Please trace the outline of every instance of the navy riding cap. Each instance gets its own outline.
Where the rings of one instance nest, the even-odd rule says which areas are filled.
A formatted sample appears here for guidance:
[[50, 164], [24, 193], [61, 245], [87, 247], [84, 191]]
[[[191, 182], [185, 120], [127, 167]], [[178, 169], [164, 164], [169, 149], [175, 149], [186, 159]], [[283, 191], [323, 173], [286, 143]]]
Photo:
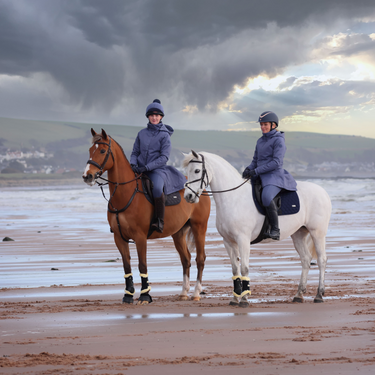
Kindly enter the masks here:
[[259, 117], [258, 122], [272, 122], [276, 123], [276, 127], [278, 126], [278, 122], [279, 122], [277, 115], [274, 112], [270, 111], [264, 111]]

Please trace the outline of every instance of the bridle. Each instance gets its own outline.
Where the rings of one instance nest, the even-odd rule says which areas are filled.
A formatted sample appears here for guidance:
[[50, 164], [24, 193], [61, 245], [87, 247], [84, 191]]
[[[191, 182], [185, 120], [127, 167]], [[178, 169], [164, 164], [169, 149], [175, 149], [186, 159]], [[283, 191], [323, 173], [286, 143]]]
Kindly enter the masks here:
[[94, 179], [101, 178], [102, 173], [103, 175], [103, 170], [111, 154], [114, 163], [114, 158], [113, 154], [111, 150], [111, 137], [109, 137], [109, 141], [108, 143], [104, 142], [95, 142], [96, 145], [103, 144], [108, 146], [107, 152], [104, 160], [102, 164], [103, 165], [100, 165], [96, 162], [90, 159], [87, 162], [87, 164], [89, 164], [93, 165], [99, 169], [99, 171], [95, 173]]
[[[195, 196], [199, 198], [200, 195], [202, 195], [203, 191], [209, 184], [209, 180], [207, 171], [205, 165], [205, 160], [203, 154], [198, 154], [201, 156], [202, 160], [190, 160], [189, 163], [201, 163], [202, 165], [202, 173], [201, 177], [195, 180], [185, 183], [185, 188], [187, 188], [192, 192], [196, 195]], [[188, 186], [192, 183], [196, 182], [200, 180], [200, 187], [196, 192], [190, 188], [192, 187]]]
[[[201, 163], [202, 165], [202, 173], [201, 177], [195, 180], [185, 183], [185, 188], [188, 188], [198, 199], [201, 195], [204, 196], [211, 196], [215, 193], [220, 193], [229, 192], [237, 189], [242, 186], [250, 180], [250, 178], [247, 179], [241, 184], [240, 185], [230, 189], [218, 191], [209, 191], [203, 192], [203, 191], [209, 184], [208, 174], [205, 165], [205, 160], [203, 155], [201, 154], [197, 154], [201, 156], [202, 160], [190, 160], [189, 163]], [[200, 188], [196, 191], [194, 191], [189, 185], [192, 183], [197, 182], [197, 181], [201, 181]], [[203, 184], [205, 185], [203, 188]]]
[[[123, 240], [128, 243], [135, 243], [127, 239], [123, 236], [118, 215], [123, 212], [129, 207], [133, 200], [137, 192], [145, 194], [144, 191], [139, 190], [139, 185], [138, 181], [141, 177], [142, 174], [136, 175], [134, 179], [124, 182], [114, 182], [104, 178], [102, 176], [105, 166], [111, 154], [114, 164], [115, 162], [114, 156], [111, 150], [111, 137], [108, 135], [109, 141], [108, 143], [99, 141], [93, 143], [97, 145], [102, 144], [108, 146], [107, 152], [104, 160], [102, 164], [100, 165], [96, 162], [90, 159], [86, 163], [93, 165], [99, 169], [99, 171], [95, 173], [94, 180], [100, 179], [106, 181], [105, 183], [97, 182], [97, 183], [101, 190], [103, 197], [107, 200], [108, 204], [108, 212], [116, 214], [116, 219], [120, 234]], [[111, 201], [114, 196], [118, 186], [127, 184], [136, 180], [136, 187], [131, 197], [126, 205], [122, 209], [118, 209], [114, 207]], [[116, 185], [113, 192], [109, 199], [107, 199], [104, 192], [103, 186], [111, 184]]]

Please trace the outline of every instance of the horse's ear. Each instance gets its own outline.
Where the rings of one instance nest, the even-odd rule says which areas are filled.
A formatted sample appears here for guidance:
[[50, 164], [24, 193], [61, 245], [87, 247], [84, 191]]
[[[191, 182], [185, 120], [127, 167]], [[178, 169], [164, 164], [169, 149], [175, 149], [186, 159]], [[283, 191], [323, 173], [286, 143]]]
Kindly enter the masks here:
[[108, 138], [106, 133], [102, 128], [102, 136], [103, 140], [107, 140]]
[[97, 133], [93, 130], [95, 129], [91, 128], [91, 132], [92, 136], [95, 136]]
[[197, 153], [193, 150], [191, 150], [194, 157], [198, 159], [199, 159], [199, 157]]

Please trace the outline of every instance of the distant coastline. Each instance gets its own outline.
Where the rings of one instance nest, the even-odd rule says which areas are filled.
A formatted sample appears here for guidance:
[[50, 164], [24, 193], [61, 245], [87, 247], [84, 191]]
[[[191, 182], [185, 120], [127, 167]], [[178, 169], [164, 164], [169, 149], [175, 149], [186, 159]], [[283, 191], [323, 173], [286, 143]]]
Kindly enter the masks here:
[[[54, 186], [70, 186], [86, 187], [87, 185], [83, 183], [81, 175], [69, 176], [62, 174], [58, 175], [50, 174], [26, 174], [20, 173], [18, 174], [0, 174], [0, 188], [23, 187]], [[375, 174], [368, 172], [348, 172], [343, 174], [331, 172], [327, 172], [311, 173], [308, 172], [304, 173], [292, 174], [296, 180], [317, 179], [375, 179]]]

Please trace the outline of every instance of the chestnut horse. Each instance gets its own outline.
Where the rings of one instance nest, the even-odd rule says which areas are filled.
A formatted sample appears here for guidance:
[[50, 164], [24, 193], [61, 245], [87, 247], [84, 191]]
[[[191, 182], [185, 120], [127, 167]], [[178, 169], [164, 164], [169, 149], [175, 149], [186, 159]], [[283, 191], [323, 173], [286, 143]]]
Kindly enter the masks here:
[[89, 149], [90, 157], [82, 177], [87, 184], [92, 186], [96, 183], [98, 178], [105, 180], [100, 176], [107, 170], [110, 199], [109, 198], [107, 219], [114, 236], [115, 243], [122, 257], [125, 276], [125, 292], [122, 303], [133, 303], [134, 287], [130, 260], [129, 243], [130, 239], [135, 242], [138, 256], [138, 268], [140, 273], [142, 285], [138, 304], [147, 304], [152, 302], [148, 278], [147, 259], [147, 239], [154, 239], [172, 236], [176, 248], [179, 254], [183, 269], [183, 282], [182, 291], [179, 298], [186, 301], [190, 286], [190, 276], [191, 256], [186, 240], [192, 238], [196, 249], [197, 279], [194, 293], [192, 299], [199, 300], [202, 287], [202, 276], [205, 259], [205, 237], [210, 211], [211, 202], [209, 197], [201, 198], [199, 204], [192, 204], [183, 199], [184, 190], [179, 191], [181, 199], [179, 204], [165, 207], [165, 222], [163, 234], [155, 231], [148, 237], [150, 223], [153, 216], [154, 207], [146, 198], [143, 189], [140, 175], [135, 175], [121, 146], [102, 129], [101, 134], [91, 129], [93, 145]]

